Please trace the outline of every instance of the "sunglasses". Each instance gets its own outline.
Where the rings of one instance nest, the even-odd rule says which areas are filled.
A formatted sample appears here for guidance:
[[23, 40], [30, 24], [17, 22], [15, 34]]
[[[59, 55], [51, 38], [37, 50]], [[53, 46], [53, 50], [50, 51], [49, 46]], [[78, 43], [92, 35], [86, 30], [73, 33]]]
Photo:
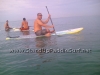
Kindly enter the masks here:
[[39, 15], [37, 16], [41, 16], [43, 15]]

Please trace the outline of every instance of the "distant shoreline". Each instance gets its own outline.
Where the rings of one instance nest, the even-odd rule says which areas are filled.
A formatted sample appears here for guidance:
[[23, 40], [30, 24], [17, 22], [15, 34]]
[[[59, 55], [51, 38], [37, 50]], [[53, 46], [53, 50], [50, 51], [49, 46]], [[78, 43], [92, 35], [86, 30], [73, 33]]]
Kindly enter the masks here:
[[[52, 18], [53, 19], [65, 18], [69, 18], [82, 17], [100, 17], [100, 15], [95, 15], [91, 16], [76, 16], [64, 17]], [[16, 22], [21, 21], [23, 20], [19, 20], [13, 21], [7, 20], [10, 22]], [[36, 19], [27, 19], [27, 21], [32, 21], [33, 20], [34, 21]], [[6, 21], [1, 21], [0, 23], [4, 23]], [[47, 18], [42, 18], [45, 19]]]

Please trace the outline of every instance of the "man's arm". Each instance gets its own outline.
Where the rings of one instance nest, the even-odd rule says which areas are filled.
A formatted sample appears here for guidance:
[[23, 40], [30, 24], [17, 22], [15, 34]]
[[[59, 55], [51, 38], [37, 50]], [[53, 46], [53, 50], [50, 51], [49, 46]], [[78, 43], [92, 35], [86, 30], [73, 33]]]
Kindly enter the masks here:
[[37, 20], [37, 23], [42, 26], [48, 28], [53, 28], [52, 24], [51, 26], [50, 26], [43, 23], [42, 22], [41, 20]]
[[48, 23], [51, 16], [49, 15], [46, 21], [41, 21], [45, 24], [47, 24]]

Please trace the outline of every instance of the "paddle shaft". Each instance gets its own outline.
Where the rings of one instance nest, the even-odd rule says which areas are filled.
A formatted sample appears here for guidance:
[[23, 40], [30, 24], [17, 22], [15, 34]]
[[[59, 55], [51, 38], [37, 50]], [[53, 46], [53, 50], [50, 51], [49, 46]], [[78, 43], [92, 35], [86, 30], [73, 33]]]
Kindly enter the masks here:
[[[53, 23], [51, 18], [50, 16], [50, 20], [52, 24], [53, 25]], [[49, 12], [47, 6], [46, 7], [46, 8], [49, 15]], [[54, 31], [55, 31], [55, 28], [53, 26]], [[55, 33], [56, 35], [56, 32]]]

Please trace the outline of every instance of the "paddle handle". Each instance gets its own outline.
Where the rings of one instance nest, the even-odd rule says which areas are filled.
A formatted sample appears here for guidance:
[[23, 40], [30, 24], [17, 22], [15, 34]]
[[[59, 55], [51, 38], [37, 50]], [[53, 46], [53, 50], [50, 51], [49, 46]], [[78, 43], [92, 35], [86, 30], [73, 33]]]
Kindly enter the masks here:
[[[51, 18], [50, 16], [50, 20], [52, 24], [53, 25], [53, 23]], [[46, 7], [48, 13], [49, 15], [49, 12], [47, 6]], [[53, 26], [54, 31], [55, 31], [55, 28]]]

